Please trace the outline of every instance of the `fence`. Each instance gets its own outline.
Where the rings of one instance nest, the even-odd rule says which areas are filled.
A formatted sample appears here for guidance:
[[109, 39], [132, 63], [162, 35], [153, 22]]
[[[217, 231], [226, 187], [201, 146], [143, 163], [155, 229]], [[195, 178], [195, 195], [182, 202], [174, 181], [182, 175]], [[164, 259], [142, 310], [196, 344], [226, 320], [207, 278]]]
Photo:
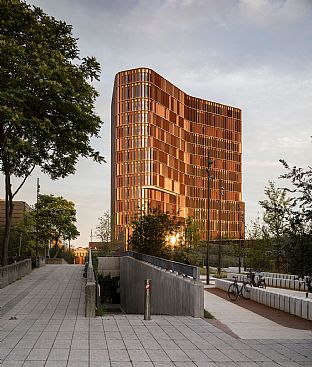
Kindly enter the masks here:
[[200, 271], [198, 267], [181, 263], [168, 260], [153, 256], [130, 251], [125, 253], [126, 256], [129, 256], [141, 261], [146, 262], [161, 268], [175, 272], [182, 275], [191, 277], [195, 280], [200, 280]]

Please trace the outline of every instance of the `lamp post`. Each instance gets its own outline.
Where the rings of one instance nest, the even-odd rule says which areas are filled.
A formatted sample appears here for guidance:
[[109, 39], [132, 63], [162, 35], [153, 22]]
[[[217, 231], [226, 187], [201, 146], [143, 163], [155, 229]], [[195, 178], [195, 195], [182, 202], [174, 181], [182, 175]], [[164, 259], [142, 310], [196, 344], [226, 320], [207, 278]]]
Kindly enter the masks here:
[[219, 276], [221, 273], [221, 250], [222, 232], [222, 196], [224, 196], [224, 187], [223, 187], [221, 179], [219, 179], [219, 237], [218, 256], [218, 271], [217, 269]]
[[208, 153], [208, 166], [206, 170], [207, 171], [208, 179], [208, 197], [207, 210], [208, 208], [207, 219], [208, 230], [207, 237], [206, 256], [206, 284], [209, 285], [210, 283], [210, 273], [209, 266], [210, 268], [209, 259], [209, 255], [210, 235], [210, 181], [212, 178], [210, 170], [213, 163], [213, 161], [211, 158], [210, 150]]
[[240, 203], [238, 207], [239, 209], [239, 213], [238, 217], [239, 223], [239, 273], [241, 273], [241, 258], [242, 242], [242, 225], [241, 210]]
[[36, 263], [36, 268], [39, 268], [39, 260], [38, 251], [39, 237], [39, 233], [38, 222], [39, 216], [38, 205], [39, 201], [40, 189], [39, 178], [37, 178], [37, 189], [36, 206]]

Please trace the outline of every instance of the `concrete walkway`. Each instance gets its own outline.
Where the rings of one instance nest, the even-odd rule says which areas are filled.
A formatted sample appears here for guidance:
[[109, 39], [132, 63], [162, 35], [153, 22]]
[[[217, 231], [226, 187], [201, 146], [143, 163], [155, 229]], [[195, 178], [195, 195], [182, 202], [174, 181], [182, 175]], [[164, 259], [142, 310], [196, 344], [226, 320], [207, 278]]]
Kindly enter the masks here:
[[[82, 276], [83, 267], [70, 265], [49, 265], [42, 268], [34, 270], [30, 275], [0, 291], [1, 314], [0, 319], [0, 366], [47, 367], [175, 367], [230, 367], [234, 366], [247, 367], [285, 367], [312, 366], [312, 340], [308, 335], [306, 339], [292, 339], [292, 336], [285, 335], [280, 339], [238, 339], [227, 334], [206, 320], [187, 317], [153, 316], [151, 321], [144, 321], [142, 315], [110, 315], [90, 319], [84, 318], [84, 288], [85, 280]], [[258, 327], [249, 323], [248, 328]]]
[[238, 336], [243, 339], [308, 339], [312, 341], [312, 322], [311, 325], [311, 330], [303, 330], [285, 327], [281, 325], [244, 308], [228, 300], [219, 297], [206, 291], [205, 290], [204, 301], [205, 307], [215, 318], [219, 320], [233, 331]]

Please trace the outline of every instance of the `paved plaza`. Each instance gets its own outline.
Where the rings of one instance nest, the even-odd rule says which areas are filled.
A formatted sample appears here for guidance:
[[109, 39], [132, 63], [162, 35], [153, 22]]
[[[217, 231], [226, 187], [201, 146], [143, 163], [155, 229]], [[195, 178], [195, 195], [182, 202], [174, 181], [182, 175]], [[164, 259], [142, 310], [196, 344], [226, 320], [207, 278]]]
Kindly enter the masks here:
[[[152, 316], [152, 321], [144, 321], [142, 315], [109, 315], [90, 319], [84, 318], [84, 291], [85, 279], [82, 275], [84, 267], [75, 265], [48, 265], [42, 268], [34, 270], [31, 274], [5, 288], [0, 290], [0, 366], [57, 367], [101, 366], [106, 367], [190, 367], [234, 366], [257, 367], [281, 367], [312, 366], [312, 337], [308, 330], [298, 338], [286, 332], [271, 339], [258, 335], [232, 336], [205, 320], [188, 317]], [[258, 325], [253, 325], [253, 319], [248, 319], [243, 328], [258, 329]], [[209, 310], [209, 300], [206, 296], [206, 306]]]

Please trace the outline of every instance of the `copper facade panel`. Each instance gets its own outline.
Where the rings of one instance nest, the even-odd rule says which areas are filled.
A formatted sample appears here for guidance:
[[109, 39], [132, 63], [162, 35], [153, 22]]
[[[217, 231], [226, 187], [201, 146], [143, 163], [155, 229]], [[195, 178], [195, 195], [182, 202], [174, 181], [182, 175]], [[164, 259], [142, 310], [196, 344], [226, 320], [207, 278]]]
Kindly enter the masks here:
[[[207, 230], [207, 159], [209, 150], [214, 163], [210, 174], [215, 178], [211, 183], [211, 202], [210, 206], [211, 230], [211, 239], [219, 239], [220, 231], [219, 201], [220, 195], [219, 185], [221, 181], [224, 188], [224, 194], [221, 201], [221, 224], [222, 238], [242, 238], [244, 234], [244, 204], [242, 200], [242, 130], [241, 109], [189, 96], [151, 69], [139, 68], [121, 72], [116, 74], [112, 102], [112, 214], [114, 218], [114, 236], [127, 238], [132, 220], [139, 209], [147, 205], [156, 206], [165, 211], [174, 211], [184, 218], [191, 216], [200, 221]], [[203, 231], [203, 239], [207, 238], [207, 232]]]

